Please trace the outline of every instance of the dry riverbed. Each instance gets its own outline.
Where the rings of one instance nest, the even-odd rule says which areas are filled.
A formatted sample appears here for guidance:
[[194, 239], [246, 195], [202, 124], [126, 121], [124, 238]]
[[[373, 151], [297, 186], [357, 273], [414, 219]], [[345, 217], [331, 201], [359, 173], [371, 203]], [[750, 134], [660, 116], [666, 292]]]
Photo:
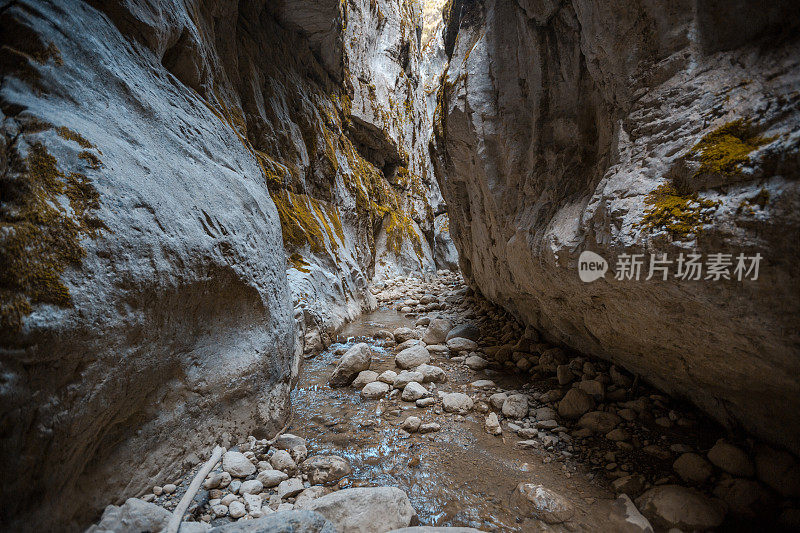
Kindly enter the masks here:
[[[252, 438], [227, 454], [192, 502], [183, 531], [219, 530], [263, 531], [243, 528], [263, 521], [314, 520], [297, 510], [317, 511], [342, 531], [387, 531], [412, 524], [474, 528], [485, 531], [624, 531], [792, 528], [797, 525], [800, 469], [791, 455], [725, 431], [693, 409], [647, 387], [636, 378], [604, 362], [588, 359], [542, 342], [537, 332], [522, 330], [512, 318], [466, 290], [459, 275], [442, 273], [426, 281], [414, 278], [391, 280], [373, 287], [381, 307], [345, 326], [332, 346], [305, 360], [292, 398], [293, 414], [287, 432], [274, 442]], [[156, 504], [147, 509], [108, 508], [106, 524], [146, 510], [162, 522], [186, 490], [194, 472], [172, 484], [157, 487], [141, 499]], [[308, 530], [326, 530], [319, 524]]]

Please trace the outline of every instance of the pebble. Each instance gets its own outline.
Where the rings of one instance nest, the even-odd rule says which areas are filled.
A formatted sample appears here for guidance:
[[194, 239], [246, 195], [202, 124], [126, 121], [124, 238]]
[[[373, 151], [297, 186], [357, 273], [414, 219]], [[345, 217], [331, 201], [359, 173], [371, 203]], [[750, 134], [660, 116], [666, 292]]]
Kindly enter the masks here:
[[705, 482], [711, 475], [713, 471], [710, 463], [701, 456], [695, 453], [683, 453], [673, 464], [673, 468], [678, 475], [686, 482], [699, 484]]
[[392, 385], [398, 374], [392, 370], [386, 370], [378, 376], [377, 380]]
[[488, 366], [489, 362], [483, 358], [475, 354], [467, 356], [464, 362], [466, 366], [473, 370], [478, 371], [485, 369]]
[[256, 479], [261, 482], [264, 487], [271, 488], [277, 486], [281, 482], [289, 478], [288, 474], [278, 470], [271, 470], [260, 471]]
[[492, 412], [486, 417], [485, 422], [485, 431], [491, 435], [498, 435], [502, 434], [502, 429], [496, 413]]
[[400, 368], [407, 369], [418, 367], [420, 365], [428, 363], [431, 361], [431, 353], [423, 346], [417, 345], [405, 349], [399, 352], [395, 357], [395, 365]]
[[469, 352], [474, 351], [478, 348], [478, 344], [474, 341], [466, 338], [460, 337], [456, 337], [450, 339], [446, 341], [447, 348], [452, 351], [457, 352]]
[[376, 381], [368, 384], [364, 386], [361, 392], [362, 397], [369, 400], [374, 400], [382, 398], [388, 393], [390, 389], [390, 385], [384, 382], [380, 381]]
[[239, 489], [239, 494], [257, 494], [261, 492], [264, 487], [263, 483], [257, 479], [251, 480], [244, 481]]
[[297, 495], [305, 488], [302, 482], [299, 478], [290, 478], [283, 481], [278, 485], [277, 492], [278, 496], [282, 499], [285, 499]]
[[521, 394], [517, 394], [507, 397], [502, 406], [502, 414], [508, 418], [515, 419], [521, 419], [527, 416], [528, 410], [528, 401], [526, 396]]
[[530, 483], [520, 483], [514, 492], [512, 499], [526, 509], [530, 515], [548, 524], [560, 524], [569, 520], [574, 515], [574, 509], [568, 500], [559, 494], [541, 485]]
[[508, 396], [506, 393], [502, 392], [500, 393], [496, 393], [491, 395], [489, 399], [490, 404], [494, 409], [501, 410], [504, 403]]
[[244, 516], [247, 512], [244, 504], [238, 501], [233, 501], [229, 506], [229, 513], [232, 518], [240, 518]]
[[414, 433], [418, 431], [422, 423], [421, 419], [415, 416], [409, 416], [402, 422], [401, 428], [409, 433]]
[[274, 469], [289, 473], [293, 472], [297, 469], [297, 465], [290, 453], [285, 450], [277, 450], [270, 459], [270, 462]]
[[657, 528], [669, 529], [676, 528], [686, 531], [701, 530], [716, 528], [723, 522], [725, 514], [724, 505], [720, 502], [707, 497], [695, 490], [675, 485], [662, 485], [649, 490], [636, 499], [636, 504], [641, 513]]
[[425, 423], [421, 424], [418, 431], [423, 434], [427, 433], [436, 432], [440, 431], [441, 427], [440, 423], [433, 422]]
[[592, 397], [582, 390], [575, 388], [571, 388], [560, 401], [558, 405], [558, 412], [560, 416], [567, 418], [578, 418], [591, 409], [595, 405]]
[[223, 470], [234, 477], [246, 477], [252, 474], [256, 471], [256, 466], [242, 453], [235, 451], [228, 451], [223, 455], [222, 466]]
[[454, 393], [442, 393], [442, 404], [444, 411], [452, 413], [465, 414], [472, 410], [474, 404], [472, 399], [465, 394], [456, 392]]
[[410, 402], [415, 401], [429, 394], [428, 390], [423, 386], [416, 382], [412, 381], [404, 388], [402, 393], [401, 398], [404, 401]]
[[361, 389], [366, 385], [375, 381], [378, 379], [378, 373], [374, 371], [370, 370], [366, 370], [360, 372], [351, 385], [356, 388]]
[[737, 476], [748, 477], [752, 477], [755, 473], [755, 468], [753, 463], [744, 451], [720, 438], [707, 454], [709, 461], [726, 472]]

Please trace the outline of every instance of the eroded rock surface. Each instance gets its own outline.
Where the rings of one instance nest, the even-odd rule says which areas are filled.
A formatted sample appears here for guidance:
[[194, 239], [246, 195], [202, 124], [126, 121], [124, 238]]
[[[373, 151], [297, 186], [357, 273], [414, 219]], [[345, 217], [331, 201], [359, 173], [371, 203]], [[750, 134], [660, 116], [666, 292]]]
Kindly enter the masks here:
[[[779, 1], [764, 10], [761, 2], [742, 1], [734, 11], [720, 2], [682, 2], [669, 6], [579, 0], [552, 2], [453, 1], [443, 43], [450, 60], [439, 94], [433, 139], [437, 174], [450, 216], [450, 228], [463, 272], [473, 286], [555, 342], [614, 361], [666, 391], [686, 396], [725, 424], [740, 424], [779, 444], [800, 452], [800, 361], [796, 331], [800, 302], [788, 289], [800, 280], [800, 192], [798, 86], [800, 75], [797, 2]], [[677, 261], [681, 252], [703, 254], [731, 254], [730, 280], [677, 281], [675, 263], [666, 282], [660, 270], [647, 282], [650, 253]], [[604, 279], [584, 284], [578, 277], [577, 256], [590, 249], [611, 263]], [[644, 264], [640, 281], [614, 279], [618, 256], [643, 253]], [[750, 257], [762, 255], [758, 279], [737, 281], [734, 272], [738, 253]]]

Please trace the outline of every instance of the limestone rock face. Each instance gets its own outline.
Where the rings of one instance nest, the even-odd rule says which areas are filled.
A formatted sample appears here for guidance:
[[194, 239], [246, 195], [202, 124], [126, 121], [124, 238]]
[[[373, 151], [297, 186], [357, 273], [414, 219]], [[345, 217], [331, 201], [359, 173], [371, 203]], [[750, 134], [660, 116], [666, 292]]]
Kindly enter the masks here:
[[416, 31], [421, 15], [409, 1], [402, 9], [387, 0], [342, 2], [301, 0], [180, 2], [169, 0], [46, 3], [22, 0], [0, 9], [0, 39], [4, 52], [0, 98], [0, 174], [3, 184], [0, 242], [0, 339], [3, 382], [0, 406], [5, 428], [0, 463], [6, 478], [0, 524], [11, 530], [49, 530], [86, 525], [106, 502], [97, 495], [135, 496], [182, 469], [189, 449], [201, 453], [249, 434], [268, 436], [284, 424], [290, 386], [303, 351], [311, 353], [330, 343], [330, 332], [375, 303], [367, 283], [381, 272], [433, 271], [434, 215], [445, 210], [428, 157], [429, 101], [420, 90], [422, 57]]
[[[432, 140], [437, 178], [449, 209], [450, 229], [464, 274], [480, 292], [544, 333], [545, 339], [614, 361], [670, 393], [687, 397], [725, 424], [741, 424], [768, 439], [800, 452], [800, 360], [796, 332], [800, 302], [789, 288], [798, 285], [800, 250], [800, 136], [797, 87], [800, 80], [800, 32], [788, 28], [786, 40], [772, 37], [799, 20], [797, 2], [741, 2], [741, 10], [727, 9], [723, 3], [682, 1], [668, 9], [648, 3], [612, 3], [589, 0], [553, 2], [487, 0], [483, 2], [454, 1], [442, 44], [451, 59], [439, 93]], [[676, 280], [678, 254], [701, 253], [705, 279], [710, 254], [731, 254], [730, 280]], [[578, 276], [578, 256], [592, 250], [610, 263], [605, 278], [586, 284]], [[615, 279], [621, 254], [644, 254], [640, 279]], [[751, 257], [762, 256], [758, 279], [737, 280], [734, 271], [739, 253]], [[666, 281], [660, 270], [647, 282], [651, 253], [673, 261]]]

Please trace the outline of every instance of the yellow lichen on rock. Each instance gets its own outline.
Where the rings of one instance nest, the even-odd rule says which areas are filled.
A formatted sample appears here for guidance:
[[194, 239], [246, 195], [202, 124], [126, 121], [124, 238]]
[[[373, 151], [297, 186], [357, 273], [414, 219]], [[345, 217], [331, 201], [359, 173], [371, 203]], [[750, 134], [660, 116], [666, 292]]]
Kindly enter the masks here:
[[764, 137], [755, 133], [749, 121], [738, 119], [722, 126], [707, 134], [690, 150], [690, 154], [698, 157], [701, 165], [696, 174], [711, 174], [734, 175], [739, 173], [742, 165], [748, 162], [750, 153], [762, 146], [772, 141], [775, 137]]
[[651, 230], [667, 230], [675, 238], [684, 238], [692, 235], [697, 236], [702, 230], [703, 225], [710, 222], [713, 217], [706, 210], [719, 206], [718, 202], [700, 198], [696, 193], [681, 194], [672, 184], [667, 183], [660, 186], [646, 196], [645, 202], [648, 207], [638, 226]]
[[[58, 169], [57, 161], [41, 143], [34, 143], [25, 158], [25, 169], [10, 183], [9, 200], [0, 212], [0, 262], [5, 266], [0, 273], [0, 318], [3, 330], [18, 330], [25, 314], [30, 313], [34, 303], [47, 303], [62, 306], [71, 306], [71, 297], [68, 289], [61, 280], [61, 276], [69, 265], [78, 266], [86, 253], [80, 244], [81, 235], [94, 237], [100, 229], [106, 228], [102, 221], [92, 216], [92, 211], [99, 208], [99, 195], [86, 176], [76, 173], [66, 175]], [[61, 196], [66, 196], [70, 205], [71, 213], [60, 203]]]

